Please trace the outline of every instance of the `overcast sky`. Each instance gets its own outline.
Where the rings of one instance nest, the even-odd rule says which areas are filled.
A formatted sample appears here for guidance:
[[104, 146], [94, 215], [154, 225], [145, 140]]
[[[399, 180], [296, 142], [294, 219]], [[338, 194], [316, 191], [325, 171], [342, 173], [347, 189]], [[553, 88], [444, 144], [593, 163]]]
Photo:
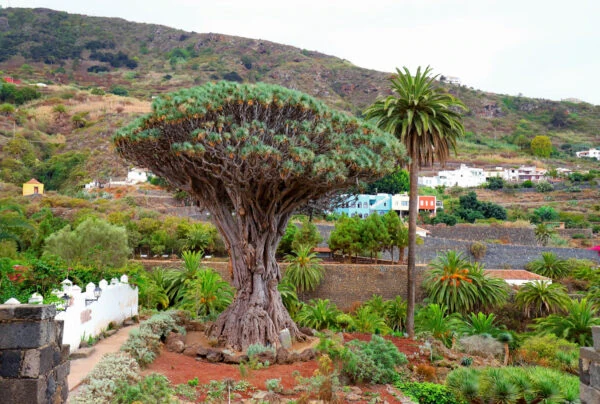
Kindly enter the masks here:
[[600, 105], [600, 1], [596, 0], [414, 0], [306, 0], [293, 2], [284, 0], [147, 0], [143, 1], [117, 0], [88, 1], [84, 0], [0, 0], [0, 5], [16, 7], [43, 7], [96, 16], [118, 17], [137, 22], [155, 23], [195, 32], [215, 32], [266, 40], [317, 51], [346, 59], [359, 66], [389, 72], [402, 65], [413, 69], [420, 65], [432, 65], [435, 73], [459, 77], [464, 84], [478, 89], [514, 95], [521, 93], [526, 96], [555, 99], [574, 97]]

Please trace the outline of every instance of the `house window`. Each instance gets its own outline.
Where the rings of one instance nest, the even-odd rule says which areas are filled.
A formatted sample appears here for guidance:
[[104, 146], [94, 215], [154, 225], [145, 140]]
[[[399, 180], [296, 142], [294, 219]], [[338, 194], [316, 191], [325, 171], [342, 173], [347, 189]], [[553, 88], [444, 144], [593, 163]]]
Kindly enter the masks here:
[[385, 201], [384, 203], [384, 207], [387, 207], [387, 203]]
[[39, 193], [39, 189], [36, 185], [34, 188], [34, 194], [38, 194]]

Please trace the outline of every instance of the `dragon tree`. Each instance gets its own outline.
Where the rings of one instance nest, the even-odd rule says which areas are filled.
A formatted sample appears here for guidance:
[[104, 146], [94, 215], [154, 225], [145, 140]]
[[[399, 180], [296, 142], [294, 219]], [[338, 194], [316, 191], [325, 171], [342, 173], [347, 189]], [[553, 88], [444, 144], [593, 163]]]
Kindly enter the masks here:
[[114, 139], [115, 146], [121, 156], [137, 165], [146, 167], [172, 185], [187, 192], [203, 207], [209, 211], [226, 244], [229, 253], [234, 285], [237, 291], [234, 301], [219, 317], [208, 331], [209, 336], [218, 338], [219, 343], [237, 350], [245, 349], [251, 344], [276, 344], [281, 330], [287, 327], [295, 339], [305, 338], [284, 307], [277, 287], [282, 275], [275, 258], [276, 248], [295, 209], [307, 202], [351, 186], [359, 181], [372, 181], [394, 171], [399, 160], [404, 158], [404, 147], [393, 136], [355, 118], [330, 109], [320, 102], [302, 93], [277, 86], [264, 84], [242, 85], [230, 82], [220, 82], [175, 92], [155, 100], [151, 112], [118, 132]]

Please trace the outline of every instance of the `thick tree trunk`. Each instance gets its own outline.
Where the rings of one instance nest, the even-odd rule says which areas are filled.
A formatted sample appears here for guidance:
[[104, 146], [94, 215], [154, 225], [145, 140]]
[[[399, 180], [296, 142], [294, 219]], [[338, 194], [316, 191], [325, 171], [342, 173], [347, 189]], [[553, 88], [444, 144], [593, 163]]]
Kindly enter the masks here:
[[418, 161], [413, 157], [410, 166], [410, 181], [409, 204], [408, 248], [407, 279], [407, 311], [406, 326], [409, 337], [414, 337], [415, 292], [416, 286], [415, 272], [416, 262], [416, 224], [418, 212], [418, 192], [417, 188], [418, 174]]
[[208, 336], [218, 338], [219, 344], [240, 351], [252, 344], [258, 344], [276, 346], [279, 342], [279, 332], [287, 327], [294, 339], [302, 340], [306, 337], [300, 332], [284, 306], [277, 286], [281, 278], [281, 273], [275, 258], [276, 248], [287, 223], [289, 216], [274, 219], [272, 223], [262, 221], [260, 230], [254, 227], [255, 220], [245, 220], [244, 215], [232, 216], [226, 212], [215, 212], [215, 222], [220, 229], [229, 248], [231, 264], [233, 271], [233, 284], [238, 289], [234, 300], [207, 331]]

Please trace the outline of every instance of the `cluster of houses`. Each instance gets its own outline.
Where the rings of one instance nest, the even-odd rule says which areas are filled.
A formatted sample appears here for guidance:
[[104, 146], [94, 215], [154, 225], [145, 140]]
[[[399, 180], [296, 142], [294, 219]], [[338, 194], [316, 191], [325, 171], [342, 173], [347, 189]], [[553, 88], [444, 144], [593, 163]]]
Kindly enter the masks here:
[[424, 176], [418, 178], [418, 185], [423, 186], [435, 187], [438, 186], [445, 186], [449, 187], [456, 186], [464, 188], [476, 187], [482, 185], [491, 178], [498, 177], [510, 182], [521, 182], [526, 180], [530, 180], [536, 182], [546, 179], [546, 170], [538, 168], [534, 166], [523, 166], [516, 168], [508, 168], [498, 167], [486, 169], [474, 167], [470, 167], [465, 164], [461, 164], [459, 169], [454, 170], [442, 170], [435, 176]]
[[591, 149], [584, 151], [576, 152], [576, 156], [579, 158], [594, 158], [598, 160], [600, 160], [600, 149], [591, 148]]
[[[407, 215], [409, 211], [409, 198], [408, 194], [391, 194], [379, 193], [375, 195], [361, 194], [354, 196], [349, 196], [341, 206], [335, 209], [336, 213], [365, 218], [374, 213], [382, 215], [391, 210], [395, 211], [402, 217]], [[443, 202], [437, 200], [436, 196], [420, 195], [418, 202], [419, 212], [426, 212], [431, 215], [435, 215], [438, 209], [443, 209]]]

